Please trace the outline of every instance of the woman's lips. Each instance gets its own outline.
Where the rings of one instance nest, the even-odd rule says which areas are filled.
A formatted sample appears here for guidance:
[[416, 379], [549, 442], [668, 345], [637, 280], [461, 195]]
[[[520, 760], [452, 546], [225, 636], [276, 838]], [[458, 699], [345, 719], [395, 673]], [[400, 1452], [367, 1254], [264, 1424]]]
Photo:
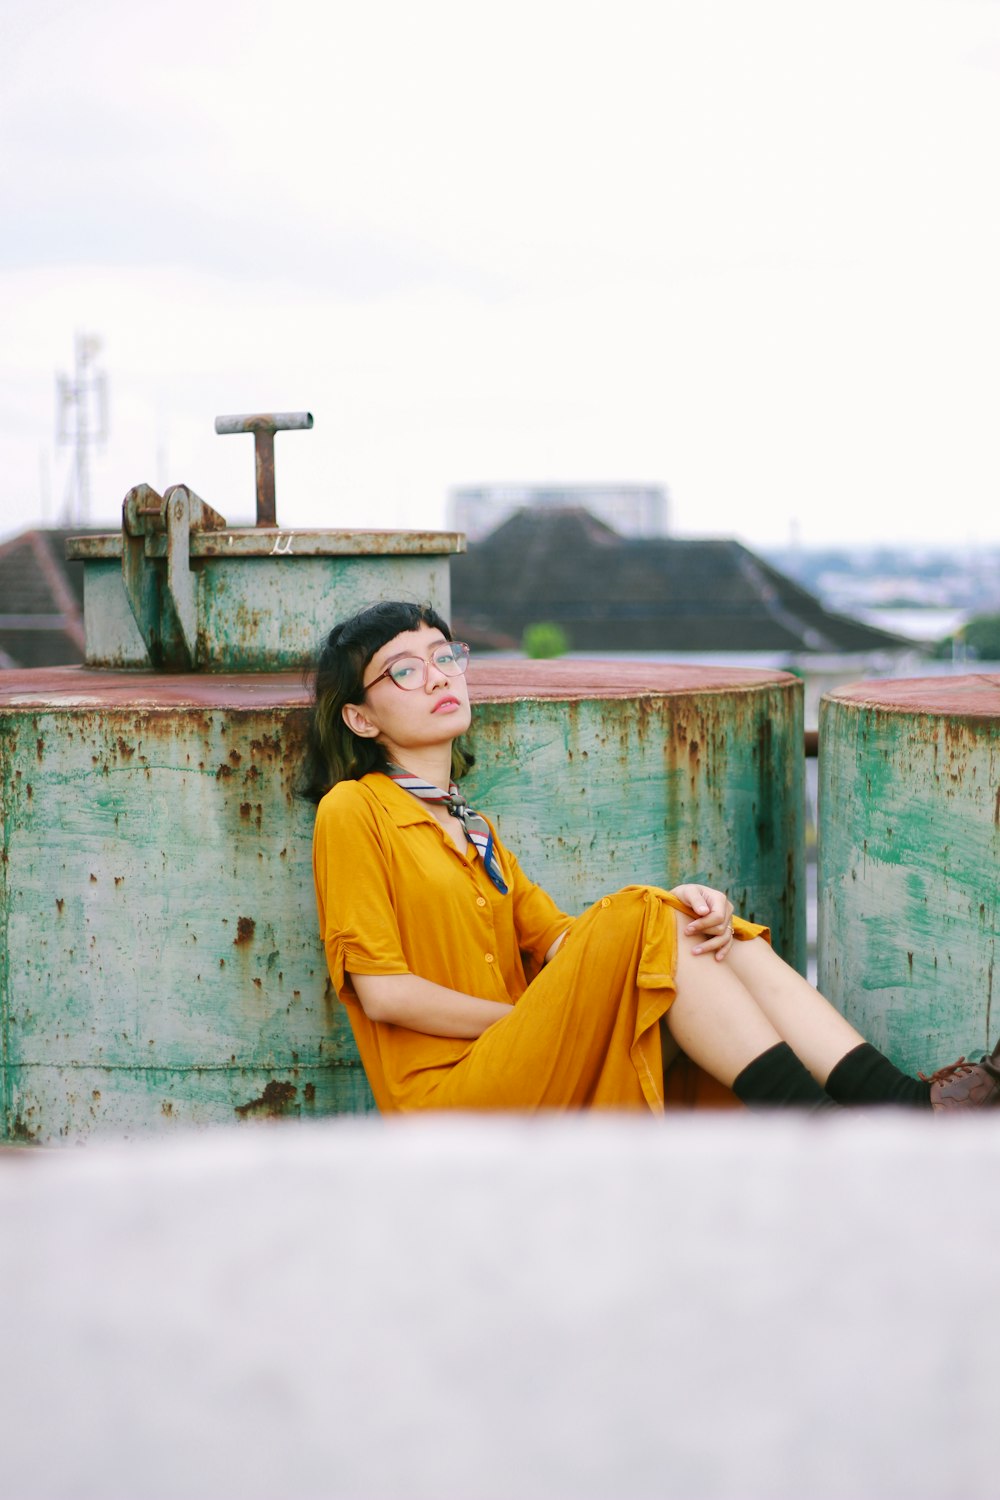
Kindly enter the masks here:
[[436, 713], [442, 709], [451, 708], [456, 708], [460, 706], [458, 699], [452, 696], [448, 696], [439, 700], [431, 712]]

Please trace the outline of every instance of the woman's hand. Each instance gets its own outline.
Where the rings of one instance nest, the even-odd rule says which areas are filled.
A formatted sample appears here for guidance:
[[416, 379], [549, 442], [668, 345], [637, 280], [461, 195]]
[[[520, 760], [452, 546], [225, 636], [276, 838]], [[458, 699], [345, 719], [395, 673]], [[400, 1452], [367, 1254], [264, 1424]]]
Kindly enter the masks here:
[[718, 962], [726, 958], [734, 940], [732, 923], [733, 907], [723, 892], [697, 884], [686, 884], [673, 888], [671, 893], [694, 911], [695, 917], [684, 929], [688, 935], [704, 938], [692, 951], [696, 955], [712, 952]]

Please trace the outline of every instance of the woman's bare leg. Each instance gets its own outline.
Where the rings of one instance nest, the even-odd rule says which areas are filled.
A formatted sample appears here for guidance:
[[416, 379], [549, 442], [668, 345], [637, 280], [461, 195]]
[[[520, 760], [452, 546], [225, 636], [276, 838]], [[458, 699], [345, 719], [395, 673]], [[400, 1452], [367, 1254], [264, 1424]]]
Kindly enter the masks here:
[[865, 1040], [809, 983], [783, 962], [763, 940], [736, 942], [724, 962], [715, 962], [709, 954], [695, 955], [692, 951], [699, 939], [685, 936], [685, 914], [676, 913], [678, 948], [675, 999], [665, 1018], [669, 1031], [684, 1053], [727, 1087], [752, 1060], [784, 1040], [820, 1085], [824, 1084], [835, 1064]]
[[718, 1081], [729, 1087], [742, 1070], [764, 1052], [784, 1040], [728, 960], [716, 963], [710, 954], [695, 956], [692, 951], [699, 939], [686, 937], [683, 926], [691, 919], [687, 913], [675, 912], [678, 947], [675, 998], [665, 1017], [668, 1030], [683, 1052]]
[[781, 1039], [789, 1045], [820, 1085], [824, 1085], [833, 1068], [846, 1054], [866, 1040], [847, 1021], [812, 985], [778, 957], [764, 940], [735, 941], [725, 960], [713, 967], [731, 968]]

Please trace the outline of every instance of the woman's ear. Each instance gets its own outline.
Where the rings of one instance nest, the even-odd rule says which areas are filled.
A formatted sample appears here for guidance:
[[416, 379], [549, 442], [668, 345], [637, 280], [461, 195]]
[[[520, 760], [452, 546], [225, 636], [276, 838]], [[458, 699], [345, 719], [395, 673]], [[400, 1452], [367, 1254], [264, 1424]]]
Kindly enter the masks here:
[[351, 732], [360, 737], [367, 738], [376, 738], [379, 732], [378, 726], [372, 723], [361, 706], [349, 703], [342, 706], [342, 714], [343, 720]]

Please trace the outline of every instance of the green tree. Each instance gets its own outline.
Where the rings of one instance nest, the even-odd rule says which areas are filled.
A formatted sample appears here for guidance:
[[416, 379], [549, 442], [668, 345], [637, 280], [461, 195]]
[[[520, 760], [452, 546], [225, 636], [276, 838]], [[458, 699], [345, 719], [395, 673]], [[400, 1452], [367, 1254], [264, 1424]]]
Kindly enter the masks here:
[[964, 648], [972, 658], [987, 661], [1000, 661], [1000, 614], [985, 614], [972, 617], [959, 632], [942, 640], [935, 649], [935, 655], [940, 658], [948, 658], [955, 654], [955, 647]]
[[552, 622], [538, 622], [527, 625], [522, 635], [522, 649], [529, 658], [538, 659], [558, 657], [565, 653], [570, 647], [569, 637], [562, 627]]

